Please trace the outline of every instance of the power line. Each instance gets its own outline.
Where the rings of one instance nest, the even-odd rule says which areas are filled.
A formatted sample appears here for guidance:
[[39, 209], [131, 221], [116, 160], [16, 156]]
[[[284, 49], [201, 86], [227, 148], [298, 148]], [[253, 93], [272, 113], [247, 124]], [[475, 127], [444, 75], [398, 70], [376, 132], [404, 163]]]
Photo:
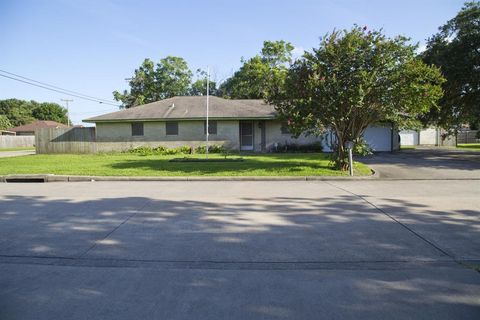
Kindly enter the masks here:
[[[53, 91], [63, 94], [76, 97], [82, 99], [100, 103], [114, 106], [119, 107], [120, 105], [115, 104], [107, 100], [93, 97], [76, 92], [51, 85], [31, 79], [18, 75], [5, 71], [0, 69], [1, 72], [16, 76], [14, 77], [8, 76], [1, 73], [0, 76], [24, 83], [34, 86]], [[23, 80], [17, 78], [27, 79]]]
[[100, 112], [114, 112], [119, 110], [105, 109], [103, 110], [98, 110], [90, 112], [71, 112], [72, 115], [83, 115], [96, 114]]
[[37, 83], [43, 85], [58, 89], [63, 91], [68, 92], [79, 95], [83, 96], [108, 103], [113, 103], [111, 102], [113, 101], [109, 100], [98, 98], [80, 93], [72, 90], [64, 89], [60, 87], [56, 86], [46, 83], [42, 82], [29, 78], [13, 73], [3, 70], [0, 69], [0, 72], [6, 73], [14, 76], [20, 78]]

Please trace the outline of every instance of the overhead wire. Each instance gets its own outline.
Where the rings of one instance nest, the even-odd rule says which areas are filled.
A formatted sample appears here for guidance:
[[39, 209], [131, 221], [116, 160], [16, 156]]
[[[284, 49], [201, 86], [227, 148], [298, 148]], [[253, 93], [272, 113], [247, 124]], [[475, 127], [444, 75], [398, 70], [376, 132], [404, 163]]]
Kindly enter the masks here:
[[0, 73], [0, 76], [6, 78], [17, 81], [27, 84], [56, 92], [63, 94], [90, 101], [113, 106], [120, 107], [120, 105], [116, 104], [105, 99], [98, 98], [80, 93], [72, 90], [64, 89], [60, 87], [52, 85], [32, 79], [3, 70], [0, 69], [0, 72], [5, 73], [9, 75], [2, 74]]

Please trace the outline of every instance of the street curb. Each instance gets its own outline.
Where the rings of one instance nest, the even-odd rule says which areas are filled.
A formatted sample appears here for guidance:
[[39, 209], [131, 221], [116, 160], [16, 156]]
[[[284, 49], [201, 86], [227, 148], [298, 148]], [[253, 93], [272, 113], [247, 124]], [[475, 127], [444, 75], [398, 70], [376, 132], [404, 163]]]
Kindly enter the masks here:
[[370, 180], [379, 178], [378, 172], [372, 170], [372, 175], [368, 176], [287, 176], [200, 176], [182, 176], [160, 177], [152, 176], [83, 176], [61, 175], [45, 174], [47, 175], [12, 175], [0, 176], [0, 182], [84, 182], [107, 181], [347, 181]]

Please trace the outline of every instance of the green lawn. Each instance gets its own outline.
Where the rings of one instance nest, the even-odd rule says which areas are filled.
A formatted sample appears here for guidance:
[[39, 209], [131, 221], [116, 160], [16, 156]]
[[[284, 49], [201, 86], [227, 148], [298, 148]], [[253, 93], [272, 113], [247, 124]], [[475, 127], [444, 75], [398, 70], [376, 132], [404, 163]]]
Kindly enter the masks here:
[[27, 151], [29, 150], [33, 151], [36, 149], [33, 147], [18, 147], [16, 148], [0, 148], [0, 152], [13, 151], [25, 151], [23, 150]]
[[457, 147], [458, 148], [471, 150], [476, 151], [480, 151], [480, 143], [472, 143], [468, 144], [458, 144]]
[[[133, 154], [105, 154], [83, 155], [36, 155], [8, 158], [0, 158], [0, 175], [17, 174], [42, 174], [75, 175], [118, 176], [334, 176], [347, 175], [347, 173], [334, 170], [329, 166], [328, 155], [319, 153], [311, 153], [309, 154], [279, 154], [257, 155], [245, 155], [242, 162], [169, 162], [169, 159], [183, 157], [178, 155], [172, 156], [145, 156]], [[355, 163], [354, 169], [356, 175], [370, 175], [370, 169], [365, 165], [360, 163]], [[192, 155], [188, 157], [204, 158], [206, 155]], [[220, 155], [211, 155], [210, 158], [224, 158]], [[228, 156], [234, 158], [239, 156]]]

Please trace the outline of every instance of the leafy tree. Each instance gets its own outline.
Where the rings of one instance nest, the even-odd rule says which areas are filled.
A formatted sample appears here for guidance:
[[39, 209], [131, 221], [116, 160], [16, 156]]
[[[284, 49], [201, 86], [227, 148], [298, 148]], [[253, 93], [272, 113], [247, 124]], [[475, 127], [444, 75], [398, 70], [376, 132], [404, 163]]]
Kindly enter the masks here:
[[3, 115], [7, 117], [13, 127], [29, 123], [35, 120], [32, 114], [32, 102], [16, 99], [7, 99], [5, 100], [0, 100], [0, 115]]
[[5, 100], [0, 100], [0, 116], [5, 116], [9, 121], [12, 127], [26, 124], [34, 121], [35, 120], [50, 120], [62, 123], [67, 123], [67, 110], [59, 105], [60, 104], [45, 102], [41, 103], [34, 101], [28, 101], [16, 99], [7, 99]]
[[466, 3], [459, 13], [455, 17], [439, 28], [439, 32], [428, 40], [427, 48], [422, 57], [426, 63], [438, 66], [447, 80], [442, 86], [445, 94], [439, 104], [439, 109], [433, 108], [425, 119], [429, 122], [433, 122], [445, 128], [450, 128], [466, 123], [480, 123], [480, 2], [476, 1]]
[[5, 130], [13, 127], [13, 126], [8, 118], [4, 115], [0, 115], [0, 130]]
[[238, 99], [260, 99], [266, 97], [269, 86], [283, 76], [286, 72], [288, 64], [291, 60], [294, 47], [289, 42], [281, 41], [265, 41], [261, 53], [246, 61], [242, 58], [241, 62], [243, 63], [242, 67], [223, 83], [220, 85], [220, 91], [223, 96]]
[[48, 120], [55, 121], [61, 123], [66, 124], [68, 123], [67, 116], [67, 110], [63, 107], [56, 103], [50, 103], [46, 102], [42, 103], [39, 103], [32, 101], [33, 107], [32, 111], [32, 115], [35, 119], [42, 120]]
[[139, 68], [135, 70], [134, 75], [129, 82], [130, 87], [129, 91], [125, 90], [121, 93], [117, 91], [112, 92], [116, 101], [121, 101], [124, 108], [128, 108], [180, 95], [188, 95], [191, 81], [192, 75], [185, 60], [180, 57], [168, 56], [162, 59], [156, 64], [149, 59], [145, 59]]
[[[206, 95], [207, 89], [206, 91], [207, 83], [207, 74], [205, 71], [198, 69], [197, 71], [198, 79], [192, 83], [190, 91], [190, 95], [195, 96], [197, 96]], [[209, 95], [217, 95], [216, 81], [209, 80]]]
[[275, 105], [281, 116], [288, 121], [292, 133], [297, 136], [304, 132], [318, 134], [329, 128], [336, 134], [336, 140], [332, 145], [333, 153], [333, 161], [337, 169], [346, 170], [348, 165], [345, 142], [350, 141], [359, 142], [368, 126], [383, 121], [390, 121], [400, 125], [413, 121], [421, 114], [426, 113], [442, 96], [441, 86], [443, 79], [438, 69], [425, 64], [415, 54], [416, 47], [408, 44], [409, 39], [404, 37], [388, 38], [379, 31], [367, 31], [366, 27], [355, 26], [351, 30], [334, 31], [322, 38], [319, 48], [305, 54], [291, 66], [284, 80], [270, 88], [267, 101]]

